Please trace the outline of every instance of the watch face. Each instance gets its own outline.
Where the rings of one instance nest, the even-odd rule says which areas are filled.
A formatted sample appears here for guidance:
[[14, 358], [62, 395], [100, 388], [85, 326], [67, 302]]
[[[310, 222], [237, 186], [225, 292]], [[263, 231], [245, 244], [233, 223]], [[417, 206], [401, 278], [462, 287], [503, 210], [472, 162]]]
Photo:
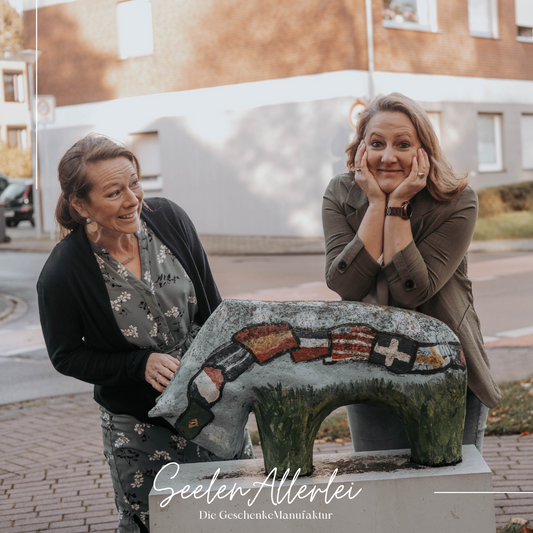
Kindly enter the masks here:
[[404, 218], [406, 219], [410, 219], [412, 216], [412, 207], [410, 203], [406, 203], [405, 205], [404, 203]]

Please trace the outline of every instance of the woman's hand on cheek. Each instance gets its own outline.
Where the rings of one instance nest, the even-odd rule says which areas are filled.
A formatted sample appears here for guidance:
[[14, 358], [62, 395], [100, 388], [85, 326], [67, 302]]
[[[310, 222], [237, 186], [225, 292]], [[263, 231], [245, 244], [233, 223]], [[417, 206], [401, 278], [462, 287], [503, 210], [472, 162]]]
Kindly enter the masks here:
[[417, 150], [418, 158], [415, 156], [412, 163], [411, 171], [407, 178], [392, 192], [389, 195], [388, 200], [389, 206], [392, 203], [400, 205], [405, 202], [409, 201], [421, 190], [427, 185], [427, 178], [430, 168], [429, 159], [426, 152], [421, 148]]
[[159, 353], [151, 353], [147, 361], [145, 371], [145, 380], [159, 392], [163, 392], [173, 376], [179, 364], [179, 361], [167, 354]]
[[354, 178], [355, 182], [359, 185], [368, 198], [370, 205], [375, 204], [381, 204], [386, 205], [387, 198], [385, 193], [381, 189], [367, 165], [367, 158], [366, 145], [364, 141], [362, 141], [357, 150], [354, 160], [355, 169], [362, 169], [359, 171], [356, 170]]

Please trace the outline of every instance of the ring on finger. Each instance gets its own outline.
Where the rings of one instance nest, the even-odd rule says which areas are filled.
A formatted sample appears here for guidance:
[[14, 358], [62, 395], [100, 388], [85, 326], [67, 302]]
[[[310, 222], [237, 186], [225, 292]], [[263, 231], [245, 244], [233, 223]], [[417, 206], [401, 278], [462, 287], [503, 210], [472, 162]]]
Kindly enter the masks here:
[[421, 172], [417, 174], [417, 177], [420, 179], [424, 179], [425, 177], [425, 173]]
[[357, 168], [356, 167], [355, 172], [358, 173], [362, 172], [362, 168]]

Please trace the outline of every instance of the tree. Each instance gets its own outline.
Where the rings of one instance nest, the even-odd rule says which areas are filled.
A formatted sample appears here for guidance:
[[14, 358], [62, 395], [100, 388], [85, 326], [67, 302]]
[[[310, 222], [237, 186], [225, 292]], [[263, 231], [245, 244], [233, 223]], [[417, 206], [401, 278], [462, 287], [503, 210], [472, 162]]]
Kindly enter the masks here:
[[22, 17], [13, 7], [8, 0], [0, 0], [0, 57], [3, 57], [11, 53], [14, 53], [23, 49], [23, 36]]

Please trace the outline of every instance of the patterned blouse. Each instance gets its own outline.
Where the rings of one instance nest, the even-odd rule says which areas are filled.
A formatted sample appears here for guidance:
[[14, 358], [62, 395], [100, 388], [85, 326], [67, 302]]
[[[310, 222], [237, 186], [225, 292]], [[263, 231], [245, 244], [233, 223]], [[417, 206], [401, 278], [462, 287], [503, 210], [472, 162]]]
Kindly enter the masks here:
[[91, 245], [105, 282], [116, 320], [124, 336], [132, 343], [140, 348], [153, 348], [155, 352], [166, 353], [178, 358], [187, 350], [200, 327], [192, 322], [198, 309], [194, 285], [178, 260], [142, 220], [139, 230], [135, 234], [138, 240], [141, 263], [142, 281], [133, 275], [104, 248], [90, 241]]

